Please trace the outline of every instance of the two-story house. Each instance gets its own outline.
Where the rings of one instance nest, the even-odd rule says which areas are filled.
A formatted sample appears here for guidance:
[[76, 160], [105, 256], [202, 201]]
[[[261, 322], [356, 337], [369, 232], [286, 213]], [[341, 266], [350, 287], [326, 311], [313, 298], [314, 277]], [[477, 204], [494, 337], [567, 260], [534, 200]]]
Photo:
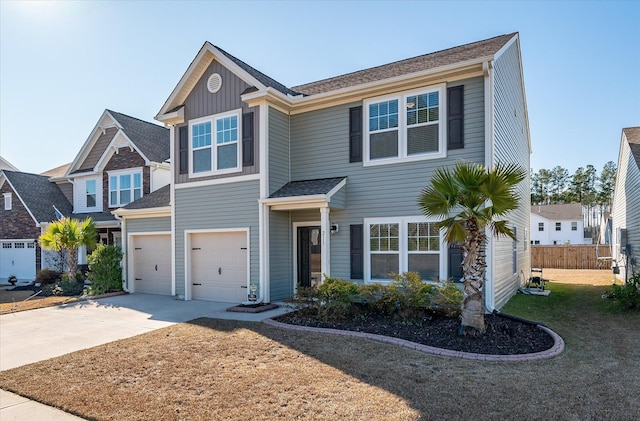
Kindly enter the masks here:
[[[0, 214], [0, 243], [0, 279], [19, 271], [21, 278], [33, 280], [38, 269], [54, 266], [54, 254], [40, 249], [37, 239], [50, 222], [63, 216], [81, 219], [93, 217], [102, 243], [121, 244], [121, 222], [110, 212], [169, 184], [171, 180], [169, 158], [169, 130], [164, 127], [109, 110], [105, 110], [72, 163], [54, 169], [40, 175], [4, 171], [0, 176], [0, 190], [4, 197], [4, 206]], [[86, 264], [86, 250], [79, 250], [79, 264]]]
[[591, 238], [585, 238], [582, 205], [575, 203], [573, 204], [562, 204], [536, 205], [531, 207], [531, 245], [548, 245], [591, 244]]
[[[388, 282], [393, 272], [417, 271], [427, 280], [459, 278], [460, 253], [456, 248], [450, 250], [433, 219], [422, 216], [416, 201], [435, 169], [463, 159], [490, 167], [499, 162], [518, 164], [529, 170], [530, 140], [518, 34], [514, 33], [290, 88], [284, 86], [220, 48], [205, 42], [156, 117], [171, 130], [172, 187], [142, 206], [135, 203], [115, 211], [125, 227], [126, 285], [130, 291], [161, 291], [187, 299], [244, 302], [252, 292], [264, 303], [290, 297], [299, 285], [309, 285], [329, 276], [364, 282]], [[491, 238], [487, 248], [486, 308], [500, 307], [517, 290], [520, 271], [528, 274], [529, 180], [518, 186], [523, 205], [508, 218], [519, 240]], [[150, 274], [168, 270], [162, 284], [153, 288]], [[171, 268], [162, 265], [165, 256], [171, 256]]]

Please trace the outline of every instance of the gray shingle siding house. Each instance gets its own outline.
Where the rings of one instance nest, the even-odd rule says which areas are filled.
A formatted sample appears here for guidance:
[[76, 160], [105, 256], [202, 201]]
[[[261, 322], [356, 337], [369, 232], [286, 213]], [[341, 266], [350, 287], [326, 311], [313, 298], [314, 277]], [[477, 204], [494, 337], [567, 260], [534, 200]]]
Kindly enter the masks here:
[[613, 203], [612, 210], [612, 253], [614, 266], [620, 269], [616, 276], [622, 280], [627, 280], [635, 273], [640, 272], [640, 127], [630, 127], [622, 130]]
[[[422, 217], [416, 199], [436, 169], [462, 159], [489, 166], [499, 162], [514, 162], [529, 170], [530, 141], [518, 34], [513, 33], [308, 84], [288, 88], [212, 44], [205, 43], [155, 118], [171, 129], [172, 185], [170, 196], [171, 293], [189, 299], [204, 299], [234, 302], [244, 301], [253, 290], [261, 301], [277, 301], [293, 295], [297, 286], [321, 282], [324, 275], [366, 282], [388, 282], [390, 272], [419, 271], [425, 279], [459, 278], [459, 253], [449, 250], [433, 220]], [[486, 292], [487, 308], [500, 307], [518, 289], [520, 273], [528, 273], [529, 180], [519, 185], [523, 205], [509, 217], [520, 241], [492, 239], [489, 244]], [[134, 232], [126, 214], [127, 234], [134, 239], [145, 235]], [[128, 286], [136, 291], [136, 277], [129, 270]], [[127, 264], [136, 268], [130, 242]], [[167, 235], [163, 227], [155, 235]], [[143, 221], [143, 210], [135, 216]]]

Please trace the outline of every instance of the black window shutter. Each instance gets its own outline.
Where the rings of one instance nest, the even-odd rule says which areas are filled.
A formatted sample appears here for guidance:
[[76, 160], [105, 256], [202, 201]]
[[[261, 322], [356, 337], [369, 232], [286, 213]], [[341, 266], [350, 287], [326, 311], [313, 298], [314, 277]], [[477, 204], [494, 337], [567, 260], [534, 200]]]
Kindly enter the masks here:
[[362, 162], [363, 139], [362, 120], [362, 106], [354, 107], [349, 109], [349, 162], [353, 163], [356, 162]]
[[464, 129], [464, 85], [454, 87], [448, 88], [447, 92], [448, 96], [448, 111], [447, 116], [448, 124], [447, 128], [448, 136], [447, 149], [457, 149], [464, 148], [464, 139], [463, 135]]
[[364, 279], [364, 249], [363, 244], [364, 240], [363, 235], [363, 224], [354, 224], [350, 226], [350, 279]]
[[188, 126], [179, 127], [179, 174], [187, 174], [188, 172]]
[[254, 166], [254, 135], [253, 112], [249, 112], [242, 115], [242, 152], [243, 166]]

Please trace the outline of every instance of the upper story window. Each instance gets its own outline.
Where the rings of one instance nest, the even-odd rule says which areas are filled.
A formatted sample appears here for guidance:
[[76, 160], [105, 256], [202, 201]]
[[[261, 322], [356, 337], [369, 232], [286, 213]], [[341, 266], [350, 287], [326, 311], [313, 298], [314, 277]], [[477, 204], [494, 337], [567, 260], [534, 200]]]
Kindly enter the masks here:
[[364, 102], [366, 128], [365, 145], [365, 158], [364, 165], [373, 165], [444, 157], [446, 153], [444, 145], [444, 127], [441, 110], [444, 106], [444, 85], [437, 86], [371, 99]]
[[4, 210], [10, 211], [11, 209], [12, 211], [12, 194], [10, 193], [5, 193], [3, 194], [4, 198]]
[[123, 206], [141, 197], [142, 197], [142, 170], [137, 170], [134, 172], [127, 172], [109, 173], [109, 207], [116, 207]]
[[89, 209], [97, 206], [97, 193], [96, 180], [86, 180], [85, 185], [85, 189], [86, 205]]
[[544, 224], [543, 222], [539, 222], [538, 225], [538, 231], [544, 231]]
[[577, 231], [577, 224], [579, 223], [575, 222], [571, 222], [571, 230], [573, 231]]
[[241, 137], [240, 118], [240, 110], [232, 112], [206, 117], [191, 121], [189, 125], [190, 135], [190, 145], [192, 158], [190, 172], [197, 175], [236, 172], [241, 170], [241, 152], [240, 141]]
[[561, 222], [556, 222], [555, 225], [555, 231], [561, 231]]

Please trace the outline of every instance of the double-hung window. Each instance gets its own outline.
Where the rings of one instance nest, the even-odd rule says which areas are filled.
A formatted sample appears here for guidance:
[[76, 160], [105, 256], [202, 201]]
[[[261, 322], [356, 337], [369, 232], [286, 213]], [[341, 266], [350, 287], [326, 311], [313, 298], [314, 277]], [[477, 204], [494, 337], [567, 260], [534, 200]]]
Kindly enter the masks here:
[[392, 273], [413, 272], [418, 272], [423, 280], [433, 280], [441, 279], [444, 275], [442, 249], [443, 239], [435, 221], [429, 221], [422, 217], [401, 217], [397, 218], [373, 218], [365, 220], [365, 244], [367, 248], [365, 271], [365, 280], [375, 282], [392, 280]]
[[139, 171], [122, 173], [123, 172], [113, 173], [109, 173], [109, 207], [116, 207], [123, 206], [142, 197], [142, 170], [137, 170]]
[[221, 173], [236, 172], [241, 170], [241, 140], [240, 109], [232, 112], [197, 119], [190, 122], [190, 145], [192, 157], [191, 174], [202, 175]]
[[561, 222], [556, 222], [555, 225], [555, 231], [561, 231]]
[[579, 223], [575, 222], [571, 222], [571, 230], [573, 231], [577, 231], [577, 224]]
[[85, 185], [86, 208], [95, 208], [97, 205], [97, 195], [96, 180], [86, 180]]
[[365, 101], [365, 126], [366, 130], [365, 145], [365, 165], [372, 165], [426, 159], [440, 158], [445, 156], [443, 111], [444, 107], [444, 85], [435, 86], [372, 99]]

